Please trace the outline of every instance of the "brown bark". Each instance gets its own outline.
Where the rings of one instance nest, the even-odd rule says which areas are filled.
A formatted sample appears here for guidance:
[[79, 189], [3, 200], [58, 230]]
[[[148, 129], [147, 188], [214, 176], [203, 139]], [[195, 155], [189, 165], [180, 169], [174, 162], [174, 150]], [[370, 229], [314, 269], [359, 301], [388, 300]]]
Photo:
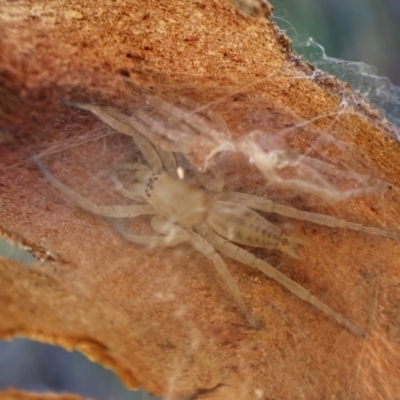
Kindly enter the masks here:
[[75, 395], [61, 394], [60, 395], [48, 393], [28, 393], [10, 389], [5, 391], [0, 391], [0, 399], [3, 400], [79, 400], [83, 398]]
[[[0, 114], [0, 234], [29, 247], [43, 262], [27, 265], [0, 259], [0, 337], [20, 335], [79, 350], [116, 371], [128, 386], [143, 388], [156, 395], [170, 398], [249, 399], [395, 398], [399, 367], [399, 245], [393, 240], [293, 221], [289, 234], [303, 238], [309, 243], [301, 251], [302, 260], [294, 262], [281, 256], [258, 252], [331, 306], [368, 330], [367, 338], [357, 337], [257, 272], [233, 262], [226, 261], [253, 312], [265, 325], [259, 332], [249, 328], [217, 276], [211, 264], [189, 247], [148, 250], [125, 243], [105, 221], [81, 210], [64, 200], [29, 160], [33, 152], [50, 155], [45, 160], [59, 179], [99, 202], [112, 202], [112, 195], [96, 190], [96, 174], [124, 156], [130, 141], [120, 135], [85, 142], [80, 138], [93, 139], [110, 132], [94, 118], [62, 104], [67, 99], [102, 103], [128, 111], [133, 102], [129, 87], [122, 80], [127, 77], [136, 84], [156, 87], [158, 92], [171, 99], [187, 98], [196, 105], [222, 98], [216, 108], [238, 138], [258, 128], [273, 135], [286, 127], [326, 114], [337, 113], [334, 117], [322, 118], [286, 136], [284, 146], [303, 152], [311, 148], [322, 130], [354, 150], [350, 157], [333, 144], [327, 150], [331, 157], [360, 173], [373, 175], [390, 183], [394, 189], [383, 196], [368, 196], [338, 204], [307, 203], [307, 196], [276, 192], [277, 200], [316, 212], [323, 212], [368, 225], [381, 226], [383, 204], [387, 230], [399, 228], [400, 148], [389, 125], [374, 109], [336, 79], [320, 74], [290, 51], [290, 42], [269, 19], [270, 10], [266, 6], [258, 16], [246, 16], [225, 0], [168, 1], [4, 1], [0, 1]], [[244, 161], [231, 163], [230, 185], [265, 195], [265, 183], [243, 174]], [[136, 228], [145, 232], [149, 222], [138, 218]], [[337, 116], [343, 98], [348, 100], [347, 112]]]

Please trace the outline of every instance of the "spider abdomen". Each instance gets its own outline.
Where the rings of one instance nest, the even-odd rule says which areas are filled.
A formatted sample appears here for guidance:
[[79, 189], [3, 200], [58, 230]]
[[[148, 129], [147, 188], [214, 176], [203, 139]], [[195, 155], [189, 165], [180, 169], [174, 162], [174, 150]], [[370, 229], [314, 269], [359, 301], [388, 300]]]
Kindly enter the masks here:
[[288, 237], [278, 228], [254, 211], [247, 207], [239, 204], [222, 201], [215, 201], [210, 208], [207, 217], [207, 223], [216, 232], [220, 235], [233, 242], [254, 247], [260, 247], [272, 250], [277, 249], [289, 255], [294, 258], [299, 258], [295, 251], [296, 246], [299, 244], [296, 240]]
[[283, 235], [282, 231], [266, 220], [257, 213], [245, 206], [238, 204], [222, 201], [215, 201], [209, 211], [207, 219], [208, 224], [220, 235], [234, 242], [255, 247], [263, 247], [269, 249], [275, 249], [280, 242]]

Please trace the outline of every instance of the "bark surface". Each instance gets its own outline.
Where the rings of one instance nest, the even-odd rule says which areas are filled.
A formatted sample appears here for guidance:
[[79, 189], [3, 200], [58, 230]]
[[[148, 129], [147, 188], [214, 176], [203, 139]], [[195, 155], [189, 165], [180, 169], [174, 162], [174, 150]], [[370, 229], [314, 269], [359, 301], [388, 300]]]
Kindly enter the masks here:
[[[332, 114], [285, 136], [284, 147], [307, 152], [325, 129], [333, 139], [329, 155], [355, 172], [376, 176], [390, 183], [394, 189], [382, 195], [372, 195], [332, 205], [315, 200], [307, 203], [307, 196], [271, 190], [275, 200], [315, 212], [322, 212], [367, 225], [382, 226], [382, 214], [388, 230], [399, 230], [400, 147], [388, 122], [346, 85], [315, 70], [291, 51], [290, 42], [270, 19], [270, 9], [264, 6], [247, 15], [225, 0], [172, 1], [44, 0], [10, 2], [0, 0], [0, 235], [27, 247], [42, 261], [26, 265], [0, 258], [0, 337], [24, 336], [84, 352], [88, 357], [113, 369], [129, 387], [142, 388], [160, 397], [195, 399], [360, 399], [395, 398], [400, 366], [400, 294], [400, 246], [394, 240], [300, 222], [275, 219], [289, 234], [306, 240], [299, 262], [258, 250], [254, 254], [271, 262], [336, 310], [367, 330], [367, 338], [358, 337], [249, 267], [226, 261], [254, 315], [261, 319], [264, 327], [258, 332], [248, 326], [209, 262], [189, 246], [149, 250], [125, 242], [107, 222], [82, 210], [65, 200], [46, 180], [29, 158], [38, 152], [56, 177], [97, 202], [112, 204], [116, 199], [112, 192], [105, 190], [100, 172], [126, 156], [131, 140], [115, 134], [92, 116], [65, 106], [64, 101], [82, 101], [110, 105], [128, 112], [134, 103], [128, 80], [170, 99], [183, 99], [201, 105], [220, 98], [216, 108], [236, 138], [258, 128], [273, 135], [292, 125], [324, 115]], [[251, 169], [240, 157], [230, 164], [227, 186], [265, 195], [267, 187], [261, 178], [243, 172]], [[135, 228], [139, 232], [148, 233], [148, 219], [138, 218]], [[342, 153], [334, 141], [340, 141], [355, 151]], [[337, 117], [345, 98], [347, 112]]]

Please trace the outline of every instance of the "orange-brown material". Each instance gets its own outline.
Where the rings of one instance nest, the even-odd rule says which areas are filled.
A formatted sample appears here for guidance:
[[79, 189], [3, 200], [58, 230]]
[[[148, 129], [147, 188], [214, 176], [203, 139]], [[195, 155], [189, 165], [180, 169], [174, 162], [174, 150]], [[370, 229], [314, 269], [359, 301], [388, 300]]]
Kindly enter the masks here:
[[82, 398], [76, 395], [64, 394], [40, 393], [29, 393], [10, 389], [6, 391], [0, 391], [0, 400], [82, 400]]
[[[329, 129], [329, 134], [356, 149], [350, 159], [332, 144], [331, 157], [360, 172], [374, 175], [389, 182], [395, 189], [383, 196], [378, 195], [329, 206], [316, 201], [308, 205], [306, 196], [277, 192], [277, 200], [361, 223], [380, 226], [383, 205], [387, 229], [399, 229], [400, 149], [386, 120], [336, 79], [313, 73], [313, 68], [291, 53], [289, 41], [269, 20], [269, 7], [256, 17], [246, 16], [226, 0], [161, 0], [133, 1], [43, 0], [11, 2], [0, 0], [0, 234], [29, 247], [44, 262], [26, 265], [0, 258], [0, 337], [21, 335], [79, 350], [116, 371], [128, 386], [142, 388], [165, 398], [240, 399], [384, 399], [397, 397], [400, 372], [400, 324], [399, 319], [400, 247], [394, 240], [290, 221], [289, 234], [305, 239], [309, 244], [301, 249], [301, 262], [257, 250], [258, 257], [265, 258], [368, 332], [366, 338], [356, 337], [258, 272], [233, 262], [227, 262], [252, 312], [265, 325], [259, 332], [249, 328], [210, 263], [188, 246], [149, 250], [126, 243], [107, 222], [68, 203], [44, 178], [29, 158], [33, 153], [52, 154], [44, 160], [59, 179], [99, 202], [115, 201], [111, 193], [95, 191], [99, 171], [126, 157], [130, 139], [119, 135], [92, 141], [111, 132], [93, 117], [61, 104], [66, 100], [101, 102], [128, 111], [132, 103], [130, 89], [122, 79], [153, 87], [175, 99], [184, 96], [197, 105], [226, 96], [217, 109], [237, 137], [257, 128], [271, 133], [318, 116], [338, 111], [345, 97], [352, 112], [341, 115], [332, 127], [333, 118], [324, 118], [286, 138], [284, 145], [304, 152], [316, 141], [316, 129]], [[229, 186], [265, 195], [265, 182], [242, 174], [245, 167], [237, 161], [231, 163]], [[140, 217], [135, 223], [138, 232], [147, 233], [148, 219]], [[241, 87], [257, 82], [233, 96], [228, 96]], [[275, 220], [285, 228], [285, 219]]]

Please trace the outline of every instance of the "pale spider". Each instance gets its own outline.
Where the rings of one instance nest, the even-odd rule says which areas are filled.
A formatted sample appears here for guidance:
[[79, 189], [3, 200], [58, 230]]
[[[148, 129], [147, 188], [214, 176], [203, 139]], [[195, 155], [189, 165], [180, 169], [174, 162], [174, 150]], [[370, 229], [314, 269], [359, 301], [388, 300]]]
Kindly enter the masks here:
[[175, 155], [171, 152], [163, 149], [157, 149], [145, 138], [147, 127], [137, 116], [128, 117], [114, 109], [88, 104], [71, 104], [77, 107], [92, 112], [104, 122], [119, 132], [131, 136], [148, 164], [127, 164], [119, 167], [133, 172], [136, 182], [128, 191], [114, 173], [112, 177], [116, 190], [134, 201], [133, 205], [96, 205], [56, 179], [35, 156], [35, 161], [48, 180], [60, 191], [83, 209], [98, 215], [115, 219], [136, 217], [140, 215], [152, 215], [151, 224], [152, 229], [162, 235], [148, 236], [136, 235], [129, 232], [119, 223], [114, 224], [121, 235], [129, 241], [140, 245], [161, 246], [173, 246], [188, 242], [197, 250], [211, 260], [226, 284], [247, 321], [255, 328], [260, 328], [260, 325], [247, 308], [237, 285], [218, 252], [229, 258], [258, 269], [301, 299], [310, 303], [353, 333], [363, 336], [365, 331], [333, 310], [303, 287], [277, 270], [267, 262], [256, 257], [236, 244], [278, 250], [298, 260], [296, 249], [303, 241], [286, 235], [278, 228], [270, 223], [254, 210], [277, 214], [332, 227], [342, 227], [397, 239], [399, 234], [338, 219], [331, 216], [302, 211], [289, 206], [278, 204], [266, 198], [238, 192], [223, 192], [221, 180], [216, 172], [214, 178], [219, 183], [210, 189], [203, 173], [198, 176], [206, 190], [199, 185], [184, 181], [181, 168], [177, 167]]

